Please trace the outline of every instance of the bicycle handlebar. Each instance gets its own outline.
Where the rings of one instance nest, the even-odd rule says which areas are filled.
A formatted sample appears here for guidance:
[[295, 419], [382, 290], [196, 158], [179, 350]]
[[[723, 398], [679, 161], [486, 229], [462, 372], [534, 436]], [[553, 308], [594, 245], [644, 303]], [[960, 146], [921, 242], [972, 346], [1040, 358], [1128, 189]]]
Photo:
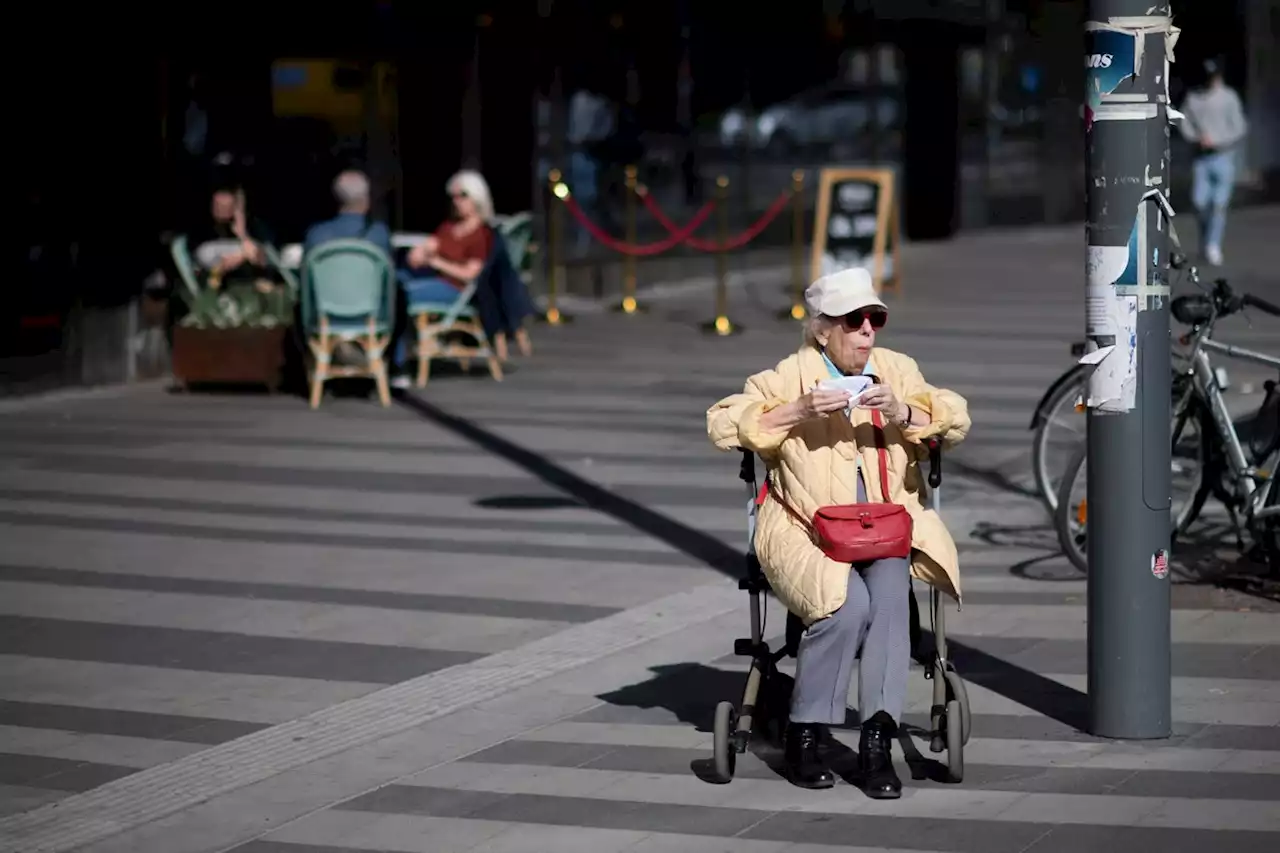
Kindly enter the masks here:
[[1280, 318], [1280, 306], [1260, 297], [1249, 294], [1237, 294], [1225, 279], [1220, 278], [1215, 281], [1210, 295], [1187, 295], [1176, 298], [1171, 306], [1174, 316], [1179, 322], [1196, 327], [1236, 314], [1248, 307], [1255, 308], [1261, 312]]
[[1252, 307], [1273, 316], [1280, 317], [1280, 307], [1264, 299], [1248, 294], [1244, 294], [1241, 298], [1242, 305]]

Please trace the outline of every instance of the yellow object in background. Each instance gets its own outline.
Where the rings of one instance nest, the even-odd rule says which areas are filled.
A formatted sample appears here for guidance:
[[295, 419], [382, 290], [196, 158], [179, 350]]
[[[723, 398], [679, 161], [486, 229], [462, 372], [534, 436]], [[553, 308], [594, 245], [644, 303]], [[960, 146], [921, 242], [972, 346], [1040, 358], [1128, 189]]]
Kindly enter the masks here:
[[[362, 129], [365, 115], [365, 69], [359, 62], [331, 59], [281, 59], [274, 62], [272, 68], [272, 93], [273, 113], [278, 118], [313, 118], [325, 120], [338, 132], [357, 132]], [[378, 113], [383, 120], [392, 120], [395, 112], [395, 83], [390, 63], [375, 63], [371, 67], [377, 81]]]

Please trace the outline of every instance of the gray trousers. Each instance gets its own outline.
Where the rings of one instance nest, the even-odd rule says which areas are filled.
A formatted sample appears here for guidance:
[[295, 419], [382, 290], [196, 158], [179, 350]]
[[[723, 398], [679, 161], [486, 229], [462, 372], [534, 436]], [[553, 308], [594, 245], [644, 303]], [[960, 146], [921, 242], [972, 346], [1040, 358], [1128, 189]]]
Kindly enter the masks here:
[[[835, 613], [810, 625], [801, 638], [797, 655], [797, 668], [789, 718], [795, 723], [844, 724], [849, 690], [855, 662], [861, 649], [858, 710], [862, 721], [883, 710], [898, 722], [905, 700], [910, 660], [909, 613], [910, 579], [909, 559], [895, 558], [854, 566], [850, 573], [846, 601]], [[860, 481], [859, 500], [865, 500]]]

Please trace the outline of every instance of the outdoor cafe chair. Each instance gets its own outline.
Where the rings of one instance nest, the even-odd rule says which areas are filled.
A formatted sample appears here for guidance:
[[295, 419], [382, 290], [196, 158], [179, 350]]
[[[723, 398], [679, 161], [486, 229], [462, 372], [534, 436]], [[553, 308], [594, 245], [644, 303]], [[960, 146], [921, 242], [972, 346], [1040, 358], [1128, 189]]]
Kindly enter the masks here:
[[[452, 359], [458, 361], [463, 370], [469, 370], [471, 359], [482, 359], [487, 362], [491, 376], [497, 381], [502, 381], [503, 373], [500, 361], [490, 345], [477, 310], [471, 303], [480, 282], [478, 278], [469, 282], [451, 302], [412, 300], [408, 302], [407, 313], [415, 329], [416, 341], [415, 350], [418, 362], [415, 386], [423, 389], [429, 381], [430, 364], [433, 359]], [[410, 248], [425, 239], [425, 235], [399, 233], [392, 236], [392, 244], [397, 251]]]
[[[386, 408], [391, 404], [385, 355], [390, 342], [394, 315], [395, 283], [393, 262], [382, 250], [367, 241], [355, 239], [326, 241], [309, 251], [303, 260], [301, 281], [303, 323], [313, 364], [310, 379], [310, 406], [314, 409], [319, 406], [326, 380], [339, 377], [361, 376], [374, 378], [381, 404]], [[333, 351], [343, 342], [359, 346], [364, 358], [363, 364], [333, 365]]]

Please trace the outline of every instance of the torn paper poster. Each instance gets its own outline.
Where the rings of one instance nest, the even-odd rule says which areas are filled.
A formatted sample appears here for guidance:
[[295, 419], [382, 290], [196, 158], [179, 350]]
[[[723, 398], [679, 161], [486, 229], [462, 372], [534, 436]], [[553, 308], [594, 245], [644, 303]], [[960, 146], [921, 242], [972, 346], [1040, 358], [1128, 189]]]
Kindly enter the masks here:
[[1105, 120], [1136, 121], [1155, 119], [1158, 115], [1158, 105], [1154, 103], [1145, 103], [1123, 102], [1121, 103], [1107, 103], [1101, 104], [1092, 111], [1092, 119], [1094, 123]]
[[1087, 246], [1087, 286], [1091, 288], [1097, 286], [1109, 286], [1115, 293], [1123, 295], [1139, 295], [1141, 286], [1146, 283], [1148, 258], [1147, 241], [1146, 204], [1138, 206], [1127, 244], [1117, 246]]
[[1148, 274], [1146, 202], [1138, 205], [1128, 242], [1118, 246], [1088, 246], [1087, 262], [1086, 310], [1087, 316], [1087, 352], [1080, 362], [1091, 366], [1085, 403], [1091, 408], [1103, 412], [1126, 412], [1133, 409], [1136, 398], [1137, 315], [1139, 308], [1139, 294]]
[[1080, 359], [1080, 363], [1093, 366], [1088, 379], [1086, 404], [1089, 408], [1104, 412], [1128, 412], [1134, 408], [1137, 388], [1137, 328], [1138, 300], [1136, 296], [1119, 295], [1106, 288], [1090, 288], [1088, 299], [1089, 340], [1087, 353]]
[[1086, 71], [1086, 100], [1085, 109], [1086, 131], [1092, 127], [1094, 114], [1108, 96], [1112, 95], [1123, 82], [1136, 76], [1139, 66], [1140, 39], [1135, 33], [1099, 24], [1091, 24], [1086, 33], [1085, 67]]
[[[1100, 286], [1088, 286], [1086, 293], [1086, 335], [1089, 339], [1096, 340], [1102, 345], [1112, 344], [1120, 329], [1113, 316], [1115, 297], [1114, 291], [1106, 285]], [[1089, 360], [1083, 363], [1094, 363]]]

